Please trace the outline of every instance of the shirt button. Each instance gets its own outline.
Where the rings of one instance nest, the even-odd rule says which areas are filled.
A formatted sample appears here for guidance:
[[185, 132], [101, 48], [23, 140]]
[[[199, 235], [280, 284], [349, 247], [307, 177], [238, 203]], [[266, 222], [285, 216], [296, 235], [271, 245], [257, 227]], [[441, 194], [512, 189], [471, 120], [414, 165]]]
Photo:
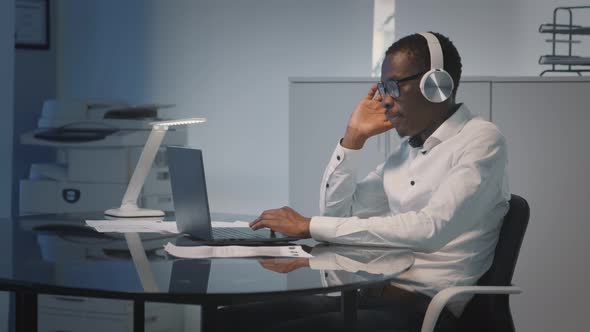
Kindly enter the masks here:
[[338, 155], [336, 158], [338, 161], [342, 158]]
[[415, 181], [412, 180], [410, 183], [413, 187], [415, 185]]
[[326, 188], [329, 188], [329, 183], [326, 183]]

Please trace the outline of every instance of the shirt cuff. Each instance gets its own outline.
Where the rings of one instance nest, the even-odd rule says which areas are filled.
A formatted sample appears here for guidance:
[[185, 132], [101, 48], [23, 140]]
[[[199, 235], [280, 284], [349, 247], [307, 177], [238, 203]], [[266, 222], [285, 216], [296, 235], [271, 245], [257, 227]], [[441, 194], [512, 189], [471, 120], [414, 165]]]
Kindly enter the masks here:
[[334, 238], [335, 228], [338, 220], [342, 218], [336, 217], [331, 217], [317, 216], [311, 218], [310, 227], [310, 234], [312, 238], [318, 241], [330, 242]]
[[337, 270], [340, 268], [336, 262], [335, 254], [327, 254], [325, 255], [314, 256], [309, 258], [309, 267], [314, 270]]

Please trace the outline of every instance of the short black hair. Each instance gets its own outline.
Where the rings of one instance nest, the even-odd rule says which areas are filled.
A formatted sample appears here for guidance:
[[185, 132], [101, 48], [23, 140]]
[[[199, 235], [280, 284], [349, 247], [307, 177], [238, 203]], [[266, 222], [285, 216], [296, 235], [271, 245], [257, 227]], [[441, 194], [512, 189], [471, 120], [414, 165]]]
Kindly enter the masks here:
[[[430, 68], [430, 55], [426, 39], [421, 34], [413, 34], [404, 37], [393, 43], [388, 49], [385, 54], [385, 58], [395, 53], [402, 52], [406, 52], [412, 55], [417, 59], [424, 59], [424, 64], [427, 70]], [[454, 88], [453, 95], [455, 95], [460, 81], [462, 70], [461, 58], [456, 48], [449, 38], [437, 32], [430, 32], [435, 35], [439, 41], [442, 49], [444, 61], [443, 65], [445, 70], [450, 74], [454, 82]]]

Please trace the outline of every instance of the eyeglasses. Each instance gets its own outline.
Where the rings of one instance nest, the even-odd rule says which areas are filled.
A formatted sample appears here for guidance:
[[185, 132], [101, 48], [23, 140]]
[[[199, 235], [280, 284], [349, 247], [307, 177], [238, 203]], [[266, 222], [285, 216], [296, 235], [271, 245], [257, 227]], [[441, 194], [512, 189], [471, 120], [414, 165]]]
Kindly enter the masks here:
[[380, 94], [383, 99], [386, 94], [390, 96], [395, 99], [399, 98], [400, 94], [400, 83], [407, 81], [413, 80], [420, 77], [427, 72], [421, 72], [414, 75], [397, 80], [391, 80], [384, 82], [378, 82], [378, 89]]

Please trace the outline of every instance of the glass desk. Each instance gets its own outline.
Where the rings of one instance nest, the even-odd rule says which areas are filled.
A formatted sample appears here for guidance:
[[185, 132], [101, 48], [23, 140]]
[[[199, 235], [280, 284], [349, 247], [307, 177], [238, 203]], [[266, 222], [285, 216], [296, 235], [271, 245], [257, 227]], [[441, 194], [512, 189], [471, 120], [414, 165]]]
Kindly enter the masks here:
[[[341, 246], [321, 244], [312, 240], [302, 240], [295, 242], [309, 251], [313, 258], [237, 258], [181, 259], [168, 255], [162, 247], [169, 242], [179, 245], [199, 245], [182, 235], [98, 233], [84, 224], [85, 219], [103, 219], [102, 214], [33, 215], [5, 221], [12, 225], [10, 234], [0, 235], [10, 237], [12, 248], [10, 268], [0, 271], [0, 290], [14, 292], [15, 324], [18, 331], [36, 331], [38, 294], [132, 300], [133, 304], [133, 325], [135, 331], [143, 331], [145, 302], [157, 302], [201, 305], [201, 323], [203, 331], [214, 330], [217, 306], [268, 300], [293, 296], [341, 292], [341, 308], [345, 318], [353, 324], [356, 318], [357, 290], [382, 285], [412, 266], [415, 258], [410, 251], [388, 248]], [[224, 220], [237, 220], [229, 215]]]

